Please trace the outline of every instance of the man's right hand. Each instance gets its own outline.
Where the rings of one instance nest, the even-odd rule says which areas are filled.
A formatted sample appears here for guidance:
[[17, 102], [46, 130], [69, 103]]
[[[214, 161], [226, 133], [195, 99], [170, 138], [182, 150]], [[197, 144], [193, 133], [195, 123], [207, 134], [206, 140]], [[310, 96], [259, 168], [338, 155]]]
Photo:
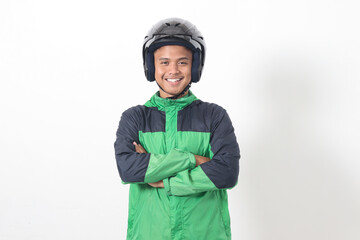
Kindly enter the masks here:
[[197, 155], [194, 154], [196, 162], [196, 166], [198, 166], [202, 164], [203, 163], [210, 161], [212, 159], [203, 156]]

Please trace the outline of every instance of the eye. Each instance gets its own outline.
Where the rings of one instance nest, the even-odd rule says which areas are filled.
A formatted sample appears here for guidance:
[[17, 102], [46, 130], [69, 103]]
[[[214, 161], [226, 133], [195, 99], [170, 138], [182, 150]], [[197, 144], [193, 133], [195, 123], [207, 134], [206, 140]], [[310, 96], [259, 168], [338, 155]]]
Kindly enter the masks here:
[[187, 65], [189, 63], [185, 61], [181, 61], [180, 60], [179, 65]]
[[168, 63], [168, 61], [160, 61], [160, 64], [163, 65], [167, 65]]

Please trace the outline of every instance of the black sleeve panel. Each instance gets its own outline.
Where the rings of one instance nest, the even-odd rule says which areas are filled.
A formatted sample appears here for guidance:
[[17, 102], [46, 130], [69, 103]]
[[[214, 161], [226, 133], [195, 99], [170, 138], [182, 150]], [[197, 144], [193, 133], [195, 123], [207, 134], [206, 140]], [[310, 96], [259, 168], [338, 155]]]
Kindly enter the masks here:
[[115, 151], [115, 155], [117, 163], [118, 170], [122, 181], [127, 182], [144, 182], [146, 171], [149, 163], [150, 155], [149, 153], [144, 154], [136, 153], [135, 148], [133, 144], [134, 141], [139, 143], [138, 134], [138, 130], [140, 127], [141, 121], [140, 106], [136, 106], [125, 111], [122, 115], [118, 128], [116, 135], [117, 136], [116, 140], [114, 144]]
[[188, 106], [178, 112], [178, 118], [177, 127], [178, 131], [182, 131], [205, 132], [210, 132], [211, 120], [212, 114], [211, 116], [211, 111], [208, 110], [212, 108], [213, 104], [209, 103], [203, 102], [200, 100], [196, 100]]
[[236, 185], [239, 173], [239, 166], [240, 152], [239, 148], [231, 121], [226, 111], [222, 108], [216, 105], [212, 105], [216, 107], [210, 110], [212, 114], [211, 119], [215, 119], [211, 125], [211, 136], [210, 141], [211, 149], [214, 154], [212, 160], [201, 165], [200, 165], [205, 173], [209, 178], [215, 185], [218, 189], [225, 188], [231, 188]]

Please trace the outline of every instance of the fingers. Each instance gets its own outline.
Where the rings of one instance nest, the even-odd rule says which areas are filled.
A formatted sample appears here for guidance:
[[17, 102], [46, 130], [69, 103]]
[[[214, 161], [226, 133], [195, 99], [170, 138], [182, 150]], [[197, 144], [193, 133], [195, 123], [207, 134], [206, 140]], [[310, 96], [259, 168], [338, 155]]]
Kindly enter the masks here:
[[198, 166], [202, 164], [211, 160], [210, 158], [198, 155], [196, 155], [194, 154], [196, 162], [196, 166]]
[[133, 144], [135, 147], [135, 151], [138, 153], [147, 153], [146, 150], [141, 146], [143, 145], [137, 144], [134, 140]]
[[160, 181], [152, 183], [149, 183], [147, 184], [155, 188], [164, 188], [163, 180], [160, 180]]

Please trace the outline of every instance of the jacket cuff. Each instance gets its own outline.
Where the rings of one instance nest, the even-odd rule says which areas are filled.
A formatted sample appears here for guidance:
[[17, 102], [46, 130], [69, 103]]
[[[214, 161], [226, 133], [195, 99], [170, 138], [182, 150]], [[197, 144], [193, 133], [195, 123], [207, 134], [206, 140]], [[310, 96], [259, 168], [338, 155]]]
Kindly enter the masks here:
[[194, 154], [193, 154], [189, 152], [188, 154], [189, 156], [189, 163], [190, 161], [189, 168], [191, 169], [195, 168], [196, 164], [196, 160]]
[[166, 192], [166, 194], [170, 196], [172, 195], [171, 193], [170, 182], [170, 178], [167, 178], [163, 179], [164, 188]]

